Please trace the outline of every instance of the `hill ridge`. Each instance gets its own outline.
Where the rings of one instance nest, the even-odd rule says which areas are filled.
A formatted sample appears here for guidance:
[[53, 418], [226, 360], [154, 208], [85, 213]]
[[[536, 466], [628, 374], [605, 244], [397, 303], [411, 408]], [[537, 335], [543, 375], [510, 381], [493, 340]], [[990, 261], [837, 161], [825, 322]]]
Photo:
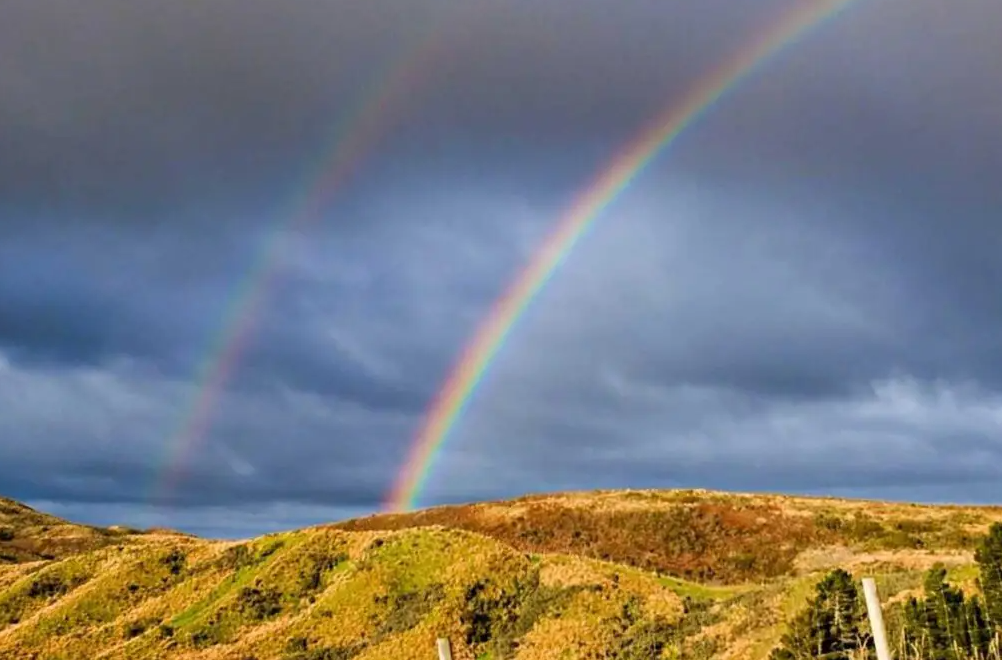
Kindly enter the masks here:
[[[643, 658], [635, 649], [684, 647], [688, 658], [765, 658], [820, 576], [835, 566], [876, 575], [885, 603], [897, 603], [921, 591], [923, 572], [941, 562], [957, 585], [974, 592], [973, 549], [977, 535], [1002, 518], [1002, 507], [920, 504], [689, 489], [631, 490], [534, 494], [513, 500], [449, 505], [403, 514], [382, 514], [234, 541], [208, 540], [181, 534], [133, 533], [80, 526], [21, 507], [17, 542], [39, 542], [76, 535], [95, 544], [66, 547], [60, 555], [0, 564], [0, 659], [157, 658], [167, 659], [418, 660], [433, 657], [435, 639], [444, 635], [453, 641], [455, 660], [548, 660], [566, 652], [575, 657]], [[0, 499], [8, 521], [17, 502]]]

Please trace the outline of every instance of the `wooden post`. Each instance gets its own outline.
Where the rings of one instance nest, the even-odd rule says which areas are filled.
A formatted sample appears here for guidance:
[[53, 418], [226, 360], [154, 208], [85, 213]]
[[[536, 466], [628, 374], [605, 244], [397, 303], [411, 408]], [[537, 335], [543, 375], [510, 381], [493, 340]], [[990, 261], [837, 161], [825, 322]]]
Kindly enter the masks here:
[[875, 645], [878, 660], [891, 660], [886, 631], [882, 614], [881, 606], [874, 579], [866, 576], [862, 581], [868, 614]]
[[451, 644], [447, 638], [439, 638], [437, 641], [438, 656], [440, 660], [452, 660]]

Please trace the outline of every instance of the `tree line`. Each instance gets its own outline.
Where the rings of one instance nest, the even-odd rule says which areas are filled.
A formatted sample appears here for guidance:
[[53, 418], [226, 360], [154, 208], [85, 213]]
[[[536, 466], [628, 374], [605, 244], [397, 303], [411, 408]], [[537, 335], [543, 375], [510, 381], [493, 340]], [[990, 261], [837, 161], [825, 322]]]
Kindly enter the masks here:
[[[924, 577], [922, 595], [894, 605], [887, 613], [888, 629], [893, 655], [897, 660], [1002, 660], [1002, 524], [996, 522], [978, 543], [975, 554], [979, 575], [977, 580], [979, 595], [969, 595], [946, 581], [947, 570], [938, 563]], [[790, 623], [777, 648], [772, 651], [769, 660], [869, 660], [876, 657], [862, 592], [853, 576], [843, 569], [835, 569], [823, 577], [815, 586], [814, 595]]]

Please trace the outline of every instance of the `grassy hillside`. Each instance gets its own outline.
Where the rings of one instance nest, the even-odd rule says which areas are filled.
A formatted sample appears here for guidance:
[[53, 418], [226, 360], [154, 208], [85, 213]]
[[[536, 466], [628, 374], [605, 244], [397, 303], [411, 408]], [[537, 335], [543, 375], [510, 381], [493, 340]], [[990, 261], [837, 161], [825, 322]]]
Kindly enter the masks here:
[[[584, 658], [647, 659], [680, 647], [688, 658], [765, 658], [826, 569], [836, 565], [876, 576], [886, 602], [917, 592], [924, 571], [938, 561], [948, 564], [954, 581], [974, 590], [972, 539], [1002, 517], [1000, 509], [934, 507], [687, 491], [683, 492], [609, 492], [524, 498], [512, 502], [441, 508], [405, 515], [379, 516], [238, 542], [208, 541], [172, 533], [140, 534], [91, 530], [18, 508], [16, 537], [30, 557], [0, 565], [0, 659], [159, 658], [329, 660], [432, 660], [437, 636], [451, 638], [456, 660]], [[47, 560], [39, 551], [62, 524], [89, 541], [63, 546]], [[6, 500], [4, 512], [18, 507]]]
[[57, 559], [107, 546], [113, 543], [119, 543], [136, 533], [132, 530], [120, 529], [107, 529], [75, 524], [37, 511], [16, 501], [0, 497], [0, 569], [6, 564], [20, 563], [27, 561]]

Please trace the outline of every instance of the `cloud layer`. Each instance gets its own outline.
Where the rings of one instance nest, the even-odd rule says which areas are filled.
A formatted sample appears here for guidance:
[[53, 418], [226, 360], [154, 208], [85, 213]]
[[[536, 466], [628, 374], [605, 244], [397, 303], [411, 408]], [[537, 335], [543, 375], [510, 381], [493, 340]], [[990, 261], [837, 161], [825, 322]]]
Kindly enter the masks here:
[[[647, 120], [797, 1], [664, 3], [551, 2], [306, 2], [223, 1], [201, 8], [150, 2], [14, 0], [0, 29], [0, 445], [0, 491], [80, 520], [173, 526], [229, 537], [377, 510], [398, 473], [423, 412], [486, 312], [586, 184]], [[857, 4], [774, 59], [721, 101], [612, 203], [516, 325], [434, 465], [422, 502], [460, 501], [566, 488], [690, 486], [828, 493], [933, 500], [988, 500], [1002, 449], [1002, 345], [1000, 194], [992, 175], [1002, 167], [1002, 90], [991, 83], [1001, 52], [1002, 8], [994, 1], [884, 0]], [[385, 89], [386, 70], [404, 82], [383, 106], [369, 107], [376, 137], [311, 225], [296, 221], [357, 108]], [[230, 369], [213, 370], [236, 327], [250, 330]], [[258, 309], [242, 304], [269, 266], [276, 277]], [[185, 434], [193, 409], [213, 401], [205, 433]], [[175, 472], [181, 480], [156, 507], [158, 486]]]

